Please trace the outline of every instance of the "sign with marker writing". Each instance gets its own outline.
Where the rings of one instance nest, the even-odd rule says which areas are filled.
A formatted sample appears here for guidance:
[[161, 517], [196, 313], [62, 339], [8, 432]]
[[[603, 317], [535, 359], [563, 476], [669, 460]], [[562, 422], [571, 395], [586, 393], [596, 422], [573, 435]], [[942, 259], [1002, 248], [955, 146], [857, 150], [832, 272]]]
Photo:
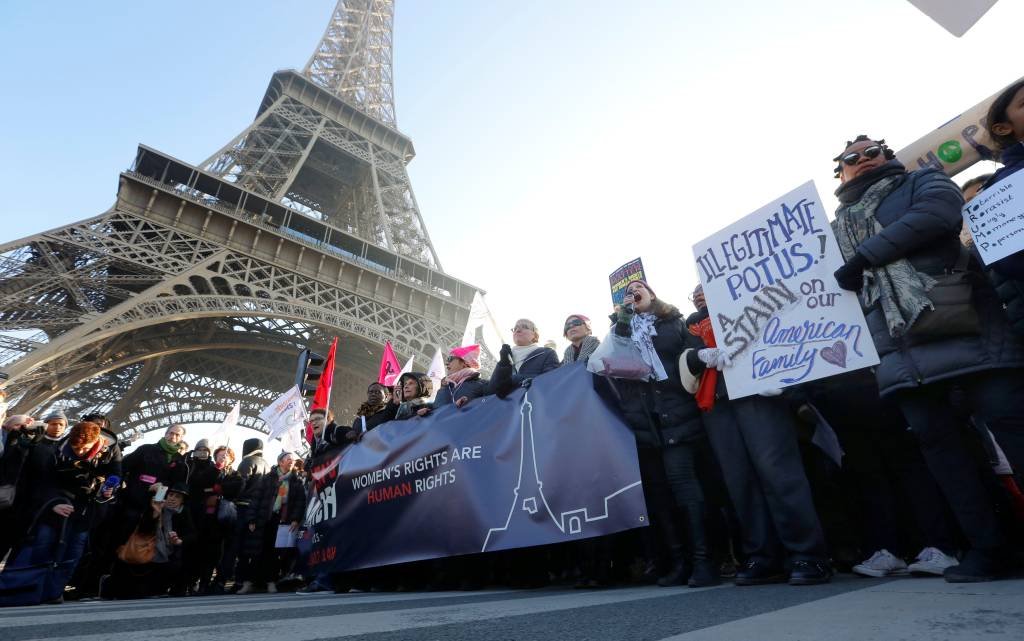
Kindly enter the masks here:
[[694, 254], [718, 346], [732, 354], [733, 365], [723, 371], [730, 398], [734, 399], [810, 381], [877, 364], [879, 360], [856, 295], [840, 288], [832, 275], [844, 262], [813, 182], [809, 182], [695, 245]]
[[1021, 188], [1024, 184], [1024, 173], [1016, 172], [981, 192], [965, 206], [962, 211], [965, 223], [985, 264], [990, 265], [994, 262], [1024, 249], [1024, 193]]

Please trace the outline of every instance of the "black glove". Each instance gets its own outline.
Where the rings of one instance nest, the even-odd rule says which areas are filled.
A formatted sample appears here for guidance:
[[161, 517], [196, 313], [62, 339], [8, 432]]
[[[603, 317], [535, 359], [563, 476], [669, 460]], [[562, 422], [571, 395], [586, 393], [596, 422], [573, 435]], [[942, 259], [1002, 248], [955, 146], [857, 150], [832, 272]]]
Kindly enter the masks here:
[[513, 363], [512, 351], [511, 347], [507, 344], [503, 344], [500, 349], [499, 356], [499, 363], [511, 366]]
[[855, 252], [854, 256], [841, 267], [835, 271], [834, 276], [837, 282], [842, 289], [850, 291], [860, 291], [863, 286], [863, 272], [871, 264], [860, 254]]
[[632, 305], [622, 305], [616, 314], [615, 327], [615, 331], [616, 335], [627, 337], [632, 334], [631, 322], [634, 315], [634, 311]]

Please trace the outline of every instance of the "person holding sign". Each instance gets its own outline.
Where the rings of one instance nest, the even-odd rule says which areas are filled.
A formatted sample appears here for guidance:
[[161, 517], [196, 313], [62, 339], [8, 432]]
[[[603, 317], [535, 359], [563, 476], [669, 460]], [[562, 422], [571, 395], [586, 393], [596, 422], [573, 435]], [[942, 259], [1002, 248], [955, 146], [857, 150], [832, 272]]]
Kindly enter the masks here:
[[680, 385], [679, 360], [684, 351], [700, 343], [687, 330], [680, 310], [658, 298], [646, 281], [636, 280], [627, 286], [622, 305], [615, 311], [613, 331], [619, 336], [630, 337], [653, 372], [653, 380], [645, 381], [618, 379], [614, 382], [623, 416], [636, 438], [642, 479], [649, 497], [657, 486], [667, 484], [676, 504], [683, 514], [690, 548], [686, 550], [675, 528], [671, 505], [652, 505], [650, 509], [672, 555], [673, 567], [657, 584], [664, 586], [688, 584], [692, 587], [713, 585], [719, 582], [718, 570], [711, 558], [705, 529], [704, 494], [696, 472], [696, 443], [705, 435], [700, 413], [694, 398]]
[[881, 361], [875, 373], [882, 396], [892, 398], [917, 436], [921, 451], [972, 547], [959, 565], [947, 568], [943, 575], [951, 582], [992, 580], [1004, 572], [1006, 543], [979, 470], [966, 454], [961, 439], [961, 426], [949, 395], [954, 386], [963, 391], [975, 420], [986, 424], [998, 439], [1001, 432], [1019, 440], [1024, 420], [1018, 400], [1024, 392], [1018, 369], [1024, 365], [1024, 344], [1011, 333], [990, 286], [967, 271], [967, 253], [960, 242], [962, 196], [956, 185], [940, 171], [930, 168], [908, 173], [883, 142], [863, 135], [847, 143], [834, 171], [843, 184], [835, 191], [840, 203], [834, 226], [845, 263], [834, 275], [842, 288], [858, 292], [871, 334]]
[[[983, 183], [982, 189], [987, 189], [1024, 168], [1024, 81], [1018, 81], [1002, 92], [991, 105], [986, 120], [986, 125], [999, 152], [999, 160], [1005, 165]], [[1019, 334], [1024, 335], [1024, 252], [1017, 252], [992, 263], [987, 270], [1013, 329]], [[964, 185], [965, 199], [970, 200], [967, 196], [969, 182]]]
[[684, 388], [695, 395], [698, 404], [704, 412], [702, 419], [741, 527], [742, 545], [746, 561], [736, 572], [735, 585], [743, 586], [788, 582], [792, 585], [811, 585], [829, 582], [833, 573], [827, 559], [825, 541], [799, 451], [796, 437], [797, 429], [788, 402], [780, 397], [778, 390], [732, 399], [729, 395], [724, 377], [717, 374], [732, 366], [732, 359], [720, 348], [712, 347], [717, 343], [702, 288], [698, 288], [692, 297], [697, 311], [685, 320], [689, 333], [699, 338], [695, 347], [685, 352], [680, 360], [680, 374]]

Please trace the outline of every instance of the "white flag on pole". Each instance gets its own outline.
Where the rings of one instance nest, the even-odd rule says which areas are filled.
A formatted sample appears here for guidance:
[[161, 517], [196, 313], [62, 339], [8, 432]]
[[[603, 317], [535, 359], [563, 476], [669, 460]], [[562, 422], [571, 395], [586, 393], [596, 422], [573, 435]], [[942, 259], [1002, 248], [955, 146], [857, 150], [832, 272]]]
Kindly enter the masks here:
[[230, 438], [230, 434], [237, 426], [240, 416], [240, 402], [236, 402], [232, 409], [228, 412], [221, 424], [209, 438], [210, 443], [215, 447], [222, 445], [228, 446]]
[[437, 382], [446, 377], [446, 370], [442, 350], [438, 346], [432, 360], [426, 375]]
[[269, 433], [268, 440], [281, 437], [283, 442], [286, 434], [297, 427], [301, 435], [307, 417], [303, 399], [299, 390], [298, 386], [293, 386], [290, 390], [283, 394], [260, 413], [259, 417], [266, 423]]

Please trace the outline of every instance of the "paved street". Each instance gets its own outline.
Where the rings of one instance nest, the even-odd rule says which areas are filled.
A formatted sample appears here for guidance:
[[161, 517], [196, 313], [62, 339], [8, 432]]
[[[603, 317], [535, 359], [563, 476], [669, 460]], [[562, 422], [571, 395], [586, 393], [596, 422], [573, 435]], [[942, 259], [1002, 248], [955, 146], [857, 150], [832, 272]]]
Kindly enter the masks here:
[[53, 641], [292, 641], [342, 638], [363, 641], [421, 641], [441, 639], [576, 640], [604, 639], [623, 640], [724, 641], [825, 640], [829, 641], [916, 640], [1019, 640], [1024, 638], [1024, 580], [955, 586], [936, 579], [868, 580], [842, 577], [830, 585], [811, 587], [768, 586], [742, 589], [727, 586], [705, 589], [639, 587], [600, 591], [546, 590], [384, 594], [261, 595], [117, 602], [93, 602], [0, 610], [0, 641], [45, 639]]

